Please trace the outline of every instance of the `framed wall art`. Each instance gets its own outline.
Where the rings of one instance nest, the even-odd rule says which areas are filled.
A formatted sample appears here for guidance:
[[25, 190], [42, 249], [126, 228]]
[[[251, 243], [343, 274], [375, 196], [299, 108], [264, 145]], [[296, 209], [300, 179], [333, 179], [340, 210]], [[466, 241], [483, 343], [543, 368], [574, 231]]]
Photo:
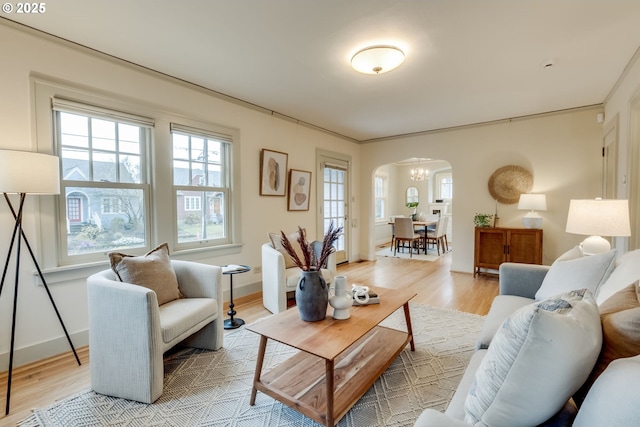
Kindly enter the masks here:
[[305, 211], [309, 210], [309, 205], [311, 182], [311, 172], [301, 170], [291, 169], [289, 172], [289, 184], [288, 211]]
[[266, 149], [262, 149], [260, 157], [260, 195], [269, 196], [285, 196], [286, 192], [286, 177], [288, 154], [276, 151]]

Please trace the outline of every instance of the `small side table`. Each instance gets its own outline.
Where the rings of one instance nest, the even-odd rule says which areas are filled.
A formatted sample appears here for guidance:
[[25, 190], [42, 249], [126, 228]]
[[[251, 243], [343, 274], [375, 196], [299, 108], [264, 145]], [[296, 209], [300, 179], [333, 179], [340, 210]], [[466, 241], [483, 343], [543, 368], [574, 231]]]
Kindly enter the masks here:
[[244, 320], [238, 318], [234, 318], [236, 311], [234, 310], [233, 295], [233, 275], [247, 272], [251, 270], [251, 267], [244, 265], [226, 265], [222, 267], [222, 274], [230, 276], [230, 294], [229, 311], [226, 313], [231, 317], [224, 320], [224, 329], [235, 329], [245, 324]]

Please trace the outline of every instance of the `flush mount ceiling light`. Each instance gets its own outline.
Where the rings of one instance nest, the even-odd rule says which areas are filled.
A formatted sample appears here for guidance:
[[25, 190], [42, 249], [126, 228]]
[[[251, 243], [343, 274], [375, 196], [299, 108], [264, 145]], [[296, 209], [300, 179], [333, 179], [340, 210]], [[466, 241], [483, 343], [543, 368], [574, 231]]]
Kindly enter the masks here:
[[351, 60], [352, 67], [358, 72], [366, 74], [380, 74], [388, 72], [398, 67], [404, 60], [404, 54], [399, 48], [392, 46], [387, 46], [379, 45], [366, 48], [361, 50], [354, 55]]

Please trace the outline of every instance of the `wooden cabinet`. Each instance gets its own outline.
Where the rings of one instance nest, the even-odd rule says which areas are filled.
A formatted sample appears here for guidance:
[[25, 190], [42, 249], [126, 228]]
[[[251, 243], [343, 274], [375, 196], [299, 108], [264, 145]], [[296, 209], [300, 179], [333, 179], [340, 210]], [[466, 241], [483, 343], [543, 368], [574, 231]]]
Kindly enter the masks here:
[[479, 273], [481, 268], [488, 269], [497, 270], [502, 262], [514, 262], [532, 264], [542, 264], [542, 255], [543, 229], [510, 228], [492, 227], [486, 228], [476, 227], [475, 232], [474, 271], [474, 277]]

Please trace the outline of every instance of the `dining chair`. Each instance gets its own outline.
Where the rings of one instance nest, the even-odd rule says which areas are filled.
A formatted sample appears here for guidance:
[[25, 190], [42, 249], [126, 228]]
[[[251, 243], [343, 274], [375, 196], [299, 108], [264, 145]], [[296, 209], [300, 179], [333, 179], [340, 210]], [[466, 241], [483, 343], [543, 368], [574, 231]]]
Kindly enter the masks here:
[[395, 235], [394, 256], [396, 255], [397, 245], [401, 242], [409, 241], [409, 245], [410, 257], [412, 257], [414, 243], [418, 242], [418, 252], [420, 247], [421, 237], [419, 234], [415, 233], [413, 226], [413, 220], [410, 218], [395, 218]]
[[391, 224], [392, 237], [391, 242], [390, 251], [391, 249], [392, 251], [395, 246], [395, 219], [404, 217], [404, 215], [393, 215], [395, 216], [390, 216], [390, 220], [389, 221]]
[[437, 225], [437, 221], [439, 220], [440, 216], [437, 214], [429, 214], [421, 213], [419, 220], [424, 222], [428, 222], [433, 221], [433, 224], [428, 226], [420, 228], [415, 232], [419, 234], [422, 240], [425, 253], [427, 253], [427, 232], [434, 232]]
[[445, 240], [446, 232], [448, 224], [449, 217], [444, 216], [439, 219], [435, 231], [427, 233], [427, 240], [433, 243], [437, 246], [438, 256], [440, 255], [440, 246], [444, 254], [448, 249], [448, 244], [445, 244]]

